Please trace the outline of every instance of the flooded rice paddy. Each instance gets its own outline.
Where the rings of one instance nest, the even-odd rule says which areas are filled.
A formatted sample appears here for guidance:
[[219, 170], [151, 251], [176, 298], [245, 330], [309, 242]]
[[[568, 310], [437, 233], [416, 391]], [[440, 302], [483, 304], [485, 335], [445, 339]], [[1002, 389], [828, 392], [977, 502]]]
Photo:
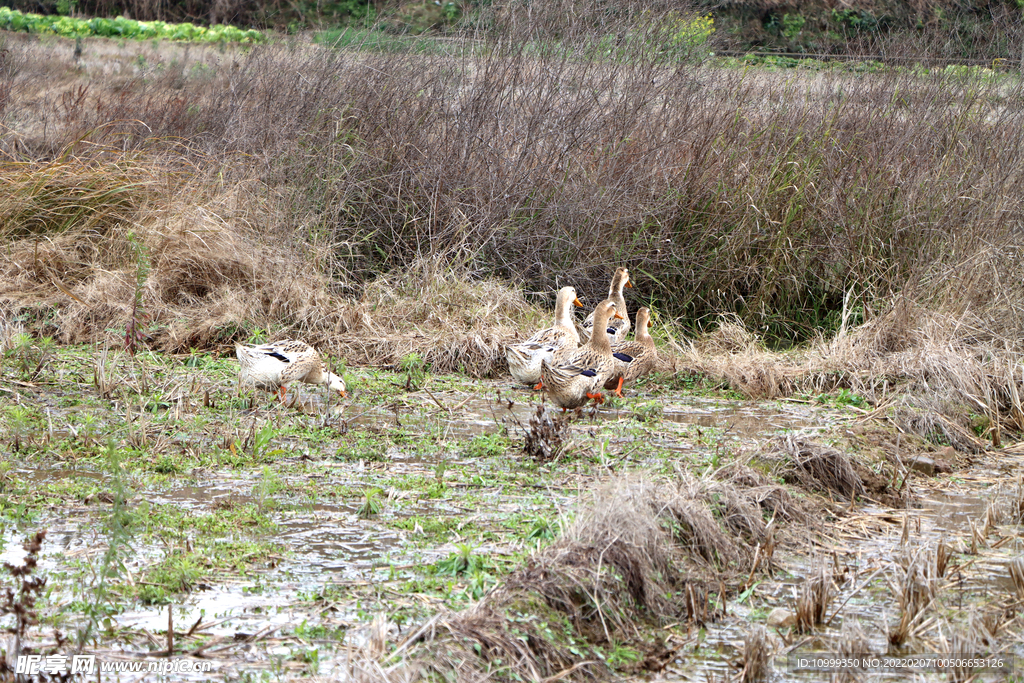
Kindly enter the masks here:
[[[538, 548], [548, 544], [573, 517], [582, 493], [627, 472], [670, 477], [681, 468], [699, 475], [756, 452], [771, 438], [788, 433], [847, 448], [868, 436], [862, 409], [814, 398], [759, 403], [670, 378], [653, 378], [572, 422], [570, 441], [556, 461], [540, 464], [522, 452], [523, 437], [540, 398], [507, 382], [428, 376], [420, 387], [410, 387], [404, 376], [380, 370], [349, 370], [350, 399], [331, 404], [317, 390], [302, 389], [299, 405], [281, 407], [264, 395], [236, 394], [230, 360], [114, 356], [99, 374], [92, 349], [65, 349], [33, 379], [4, 374], [2, 459], [3, 561], [18, 564], [25, 536], [45, 529], [37, 574], [48, 578], [25, 641], [42, 651], [56, 642], [55, 628], [75, 647], [110, 660], [151, 660], [166, 656], [170, 630], [174, 656], [210, 662], [212, 673], [175, 673], [166, 680], [239, 680], [344, 679], [354, 658], [383, 643], [386, 651], [439, 611], [469, 608]], [[1014, 619], [1019, 600], [1010, 570], [1020, 551], [1020, 528], [1010, 521], [1018, 458], [982, 454], [943, 476], [901, 475], [913, 494], [904, 510], [868, 502], [830, 507], [776, 551], [771, 573], [762, 571], [729, 593], [723, 611], [707, 622], [670, 624], [658, 636], [669, 653], [657, 667], [624, 667], [622, 674], [650, 680], [727, 680], [738, 675], [743, 643], [754, 626], [769, 624], [775, 664], [770, 681], [826, 680], [829, 674], [791, 665], [794, 654], [828, 652], [840, 638], [852, 638], [865, 653], [952, 653], [960, 628], [974, 628], [976, 651], [1023, 654]], [[938, 587], [900, 651], [889, 643], [901, 613], [899, 573], [933, 555], [940, 544], [950, 554], [948, 575], [925, 577]], [[834, 589], [823, 624], [803, 634], [776, 620], [794, 612], [805, 584], [825, 567]], [[856, 680], [947, 680], [948, 672], [876, 670]], [[474, 574], [452, 572], [450, 557], [478, 557]], [[984, 643], [981, 618], [1004, 625]], [[987, 672], [976, 680], [1004, 680], [1006, 673]], [[119, 680], [145, 680], [150, 674], [121, 674]], [[113, 386], [100, 386], [96, 374], [116, 378]]]

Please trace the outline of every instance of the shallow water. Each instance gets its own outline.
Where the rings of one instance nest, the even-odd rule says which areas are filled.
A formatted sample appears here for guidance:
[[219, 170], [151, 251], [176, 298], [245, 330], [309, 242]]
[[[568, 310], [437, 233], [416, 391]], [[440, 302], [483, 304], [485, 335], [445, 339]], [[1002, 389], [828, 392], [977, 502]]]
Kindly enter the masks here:
[[[358, 501], [308, 501], [303, 476], [313, 476], [321, 483], [358, 486], [377, 472], [396, 479], [419, 478], [427, 483], [438, 476], [438, 465], [484, 473], [510, 470], [501, 459], [478, 461], [455, 449], [425, 453], [397, 443], [388, 448], [381, 463], [323, 461], [314, 449], [310, 473], [284, 475], [286, 506], [257, 493], [263, 468], [200, 470], [180, 483], [172, 481], [137, 492], [134, 501], [173, 506], [199, 515], [248, 505], [267, 511], [276, 526], [270, 536], [279, 549], [270, 565], [246, 576], [205, 580], [177, 598], [171, 609], [178, 633], [201, 621], [199, 632], [228, 640], [254, 633], [283, 633], [307, 623], [346, 629], [345, 641], [326, 644], [320, 655], [320, 675], [342, 670], [349, 646], [359, 646], [367, 639], [366, 616], [354, 601], [337, 600], [327, 606], [313, 599], [325, 590], [388, 589], [454, 552], [462, 535], [455, 529], [444, 540], [424, 546], [417, 531], [398, 529], [387, 523], [402, 518], [455, 518], [474, 524], [494, 524], [513, 514], [547, 514], [571, 510], [583, 485], [568, 469], [561, 484], [550, 479], [536, 491], [543, 503], [530, 500], [531, 488], [519, 487], [513, 496], [486, 485], [488, 505], [464, 506], [456, 492], [432, 500], [420, 490], [382, 492], [388, 503], [378, 518], [360, 519]], [[834, 554], [821, 549], [816, 557], [777, 556], [777, 577], [761, 580], [750, 603], [730, 602], [728, 617], [706, 625], [699, 646], [697, 628], [679, 644], [674, 661], [654, 680], [705, 680], [709, 675], [726, 676], [748, 629], [771, 605], [792, 608], [803, 581], [823, 562], [846, 568], [847, 576], [830, 611], [850, 597], [830, 627], [821, 629], [814, 646], [822, 648], [838, 634], [844, 619], [863, 623], [873, 652], [886, 652], [886, 628], [895, 621], [897, 608], [887, 587], [888, 569], [877, 575], [868, 587], [854, 594], [862, 582], [901, 553], [904, 515], [910, 520], [912, 542], [923, 548], [945, 536], [952, 547], [982, 521], [993, 496], [983, 480], [987, 473], [1006, 477], [1001, 462], [984, 463], [978, 481], [967, 480], [955, 489], [936, 486], [920, 487], [920, 506], [904, 512], [862, 506], [863, 534], [842, 534]], [[635, 433], [621, 432], [611, 443], [646, 442], [686, 459], [718, 447], [745, 448], [769, 436], [794, 430], [813, 436], [854, 419], [845, 412], [797, 402], [761, 404], [682, 395], [659, 398], [654, 420]], [[365, 406], [353, 403], [333, 407], [331, 419], [345, 421], [348, 429], [381, 429], [400, 424], [405, 432], [439, 434], [439, 440], [463, 443], [475, 436], [507, 429], [515, 436], [537, 410], [537, 396], [494, 383], [491, 397], [458, 392], [408, 395], [393, 406]], [[48, 529], [41, 566], [45, 572], [57, 572], [70, 560], [96, 563], [106, 545], [96, 521], [105, 506], [94, 503], [41, 512], [34, 527]], [[1012, 594], [1006, 552], [977, 555], [957, 590]], [[270, 639], [234, 652], [220, 664], [222, 673], [264, 668], [299, 645]], [[621, 406], [589, 410], [575, 426], [581, 444], [602, 425], [637, 426], [632, 411], [644, 409], [632, 398]], [[162, 633], [167, 627], [168, 606], [136, 607], [110, 616], [115, 628], [135, 632]], [[16, 468], [8, 475], [36, 486], [80, 477], [102, 485], [108, 477], [85, 469], [40, 466]], [[21, 531], [4, 526], [2, 560], [19, 560]], [[821, 680], [819, 672], [792, 671], [779, 659], [773, 681]], [[140, 547], [129, 570], [135, 572], [166, 549]], [[54, 582], [50, 600], [67, 601], [81, 588]], [[323, 408], [316, 394], [303, 396], [313, 417]], [[500, 555], [508, 551], [499, 544], [481, 546], [478, 551]], [[636, 453], [630, 462], [658, 466], [658, 461]], [[898, 680], [887, 673], [865, 680]], [[848, 529], [856, 525], [849, 517], [842, 522]], [[301, 461], [299, 451], [283, 456]]]

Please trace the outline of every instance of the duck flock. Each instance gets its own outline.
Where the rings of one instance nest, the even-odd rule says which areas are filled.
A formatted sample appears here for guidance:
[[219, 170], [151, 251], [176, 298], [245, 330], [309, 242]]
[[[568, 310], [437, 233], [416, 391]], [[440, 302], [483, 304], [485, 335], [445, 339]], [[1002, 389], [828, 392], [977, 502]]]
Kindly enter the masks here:
[[[564, 287], [557, 293], [554, 324], [550, 327], [539, 330], [526, 340], [507, 346], [506, 355], [512, 377], [520, 383], [542, 389], [550, 401], [563, 409], [580, 408], [590, 400], [603, 402], [602, 389], [612, 390], [620, 398], [623, 385], [654, 370], [658, 359], [655, 344], [648, 332], [650, 314], [648, 308], [640, 308], [636, 315], [636, 328], [632, 342], [624, 339], [631, 328], [623, 292], [625, 287], [632, 287], [627, 268], [618, 268], [613, 276], [607, 299], [599, 303], [582, 325], [582, 336], [577, 329], [572, 307], [582, 305], [573, 287]], [[289, 383], [296, 382], [324, 385], [346, 397], [346, 385], [341, 377], [328, 371], [316, 349], [299, 340], [283, 340], [263, 345], [236, 344], [236, 355], [240, 364], [240, 383], [276, 393], [284, 403]]]
[[636, 329], [633, 341], [625, 341], [630, 327], [623, 290], [631, 285], [627, 268], [618, 268], [614, 274], [607, 299], [599, 303], [582, 325], [582, 339], [574, 323], [573, 306], [582, 306], [573, 287], [563, 287], [557, 294], [554, 326], [537, 331], [526, 341], [509, 345], [506, 353], [510, 372], [516, 381], [543, 389], [549, 401], [564, 409], [579, 408], [592, 399], [603, 403], [601, 388], [611, 390], [620, 398], [622, 385], [654, 370], [657, 360], [657, 351], [648, 330], [650, 316], [648, 308], [641, 308], [636, 314]]

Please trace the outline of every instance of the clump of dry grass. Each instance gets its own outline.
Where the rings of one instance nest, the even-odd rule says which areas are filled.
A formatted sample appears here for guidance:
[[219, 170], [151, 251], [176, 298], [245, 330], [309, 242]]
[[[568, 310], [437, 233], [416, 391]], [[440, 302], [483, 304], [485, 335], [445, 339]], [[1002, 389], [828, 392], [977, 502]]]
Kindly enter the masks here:
[[792, 434], [788, 434], [772, 440], [764, 458], [780, 462], [780, 474], [787, 482], [799, 485], [808, 490], [814, 490], [838, 496], [848, 501], [865, 494], [866, 490], [862, 479], [855, 469], [850, 457], [837, 449], [821, 445]]
[[1015, 485], [1006, 499], [1006, 512], [1011, 523], [1016, 524], [1024, 524], [1024, 479], [1018, 475], [1018, 478]]
[[[593, 680], [609, 673], [594, 649], [613, 643], [633, 643], [637, 624], [677, 622], [682, 618], [703, 622], [716, 616], [708, 598], [708, 585], [723, 586], [736, 569], [750, 570], [752, 560], [747, 533], [765, 536], [764, 521], [756, 532], [755, 513], [745, 510], [743, 524], [727, 523], [732, 514], [722, 515], [715, 502], [725, 493], [734, 501], [746, 498], [741, 487], [716, 478], [696, 479], [682, 471], [675, 480], [653, 480], [637, 475], [615, 479], [588, 496], [576, 518], [559, 539], [534, 555], [471, 609], [454, 615], [437, 615], [397, 648], [391, 659], [404, 658], [387, 669], [377, 668], [375, 676], [393, 680], [423, 680], [438, 676], [474, 681], [499, 659], [512, 675], [531, 680]], [[749, 655], [751, 676], [766, 665], [767, 649], [752, 646]]]
[[0, 308], [0, 357], [4, 356], [9, 351], [15, 348], [17, 338], [25, 333], [25, 329], [23, 324], [16, 320], [12, 319], [8, 312]]
[[[214, 194], [196, 185], [183, 182], [174, 172], [139, 162], [127, 168], [66, 156], [56, 163], [19, 166], [21, 184], [6, 201], [21, 211], [16, 222], [4, 224], [10, 247], [0, 258], [0, 300], [6, 309], [53, 319], [36, 328], [64, 342], [93, 341], [104, 336], [110, 327], [124, 326], [132, 312], [140, 267], [146, 272], [141, 293], [145, 327], [153, 345], [171, 352], [223, 344], [251, 327], [288, 323], [298, 326], [318, 315], [314, 310], [333, 310], [324, 279], [311, 271], [289, 246], [269, 243], [231, 205], [236, 198]], [[186, 193], [192, 201], [163, 206], [168, 194]]]
[[[684, 364], [753, 398], [774, 398], [799, 392], [817, 394], [843, 389], [856, 393], [875, 406], [874, 414], [892, 421], [904, 432], [916, 434], [934, 443], [951, 444], [959, 451], [976, 452], [986, 449], [986, 440], [996, 447], [1010, 434], [1024, 432], [1024, 377], [1018, 369], [1024, 350], [1018, 339], [998, 334], [997, 330], [1013, 329], [1017, 324], [1012, 292], [1000, 293], [1007, 312], [1001, 320], [987, 320], [968, 310], [957, 311], [958, 302], [935, 302], [935, 308], [927, 308], [906, 297], [897, 297], [885, 312], [854, 328], [843, 325], [837, 334], [791, 352], [771, 352], [735, 318], [724, 319], [720, 330], [692, 342], [682, 355]], [[979, 423], [984, 429], [979, 438]]]
[[11, 162], [0, 163], [0, 174], [4, 179], [5, 192], [0, 201], [0, 237], [9, 242], [34, 235], [45, 238], [66, 233], [104, 235], [122, 224], [131, 222], [141, 205], [153, 193], [151, 171], [129, 158], [88, 163], [68, 155], [47, 163]]
[[406, 268], [376, 279], [367, 286], [359, 303], [368, 331], [346, 341], [339, 350], [347, 357], [375, 364], [395, 363], [408, 353], [416, 351], [435, 372], [444, 373], [462, 371], [474, 377], [493, 376], [507, 369], [504, 346], [518, 335], [524, 320], [536, 319], [537, 313], [516, 289], [492, 279], [476, 279], [464, 269], [457, 269], [435, 258], [423, 258], [415, 261]]
[[800, 633], [811, 633], [815, 627], [824, 624], [828, 609], [835, 597], [836, 590], [830, 570], [824, 566], [820, 566], [818, 572], [806, 580], [801, 587], [796, 606], [796, 627]]
[[983, 650], [977, 638], [978, 634], [969, 625], [966, 630], [956, 630], [949, 639], [946, 649], [954, 660], [955, 664], [950, 669], [950, 680], [956, 683], [965, 683], [975, 680], [974, 671], [975, 667], [970, 665], [970, 661], [976, 661]]
[[937, 567], [933, 554], [922, 551], [913, 551], [906, 549], [892, 566], [892, 575], [889, 579], [890, 589], [896, 598], [900, 614], [899, 622], [889, 629], [888, 638], [891, 645], [899, 647], [913, 637], [928, 607], [930, 607], [938, 589], [939, 578], [934, 574]]
[[762, 511], [762, 516], [767, 515], [770, 519], [791, 522], [809, 523], [811, 519], [800, 500], [791, 495], [785, 487], [778, 484], [763, 473], [749, 466], [746, 460], [740, 459], [721, 468], [714, 473], [714, 478], [727, 483], [729, 487], [723, 492], [728, 498], [729, 492], [742, 494], [743, 498], [756, 504]]
[[780, 361], [779, 355], [766, 351], [762, 339], [751, 332], [737, 315], [720, 316], [717, 324], [711, 332], [687, 343], [680, 356], [680, 360], [685, 367], [694, 369], [751, 397], [770, 399], [788, 395], [793, 391], [793, 384], [788, 375], [790, 368]]
[[569, 422], [567, 414], [559, 415], [542, 403], [537, 408], [536, 413], [529, 418], [528, 426], [525, 430], [523, 451], [540, 462], [547, 462], [557, 457], [570, 437]]
[[752, 683], [769, 678], [772, 672], [771, 659], [772, 646], [767, 629], [763, 626], [757, 625], [744, 636], [742, 655], [742, 667], [740, 679], [743, 683]]
[[[871, 654], [870, 640], [858, 621], [850, 619], [844, 620], [839, 636], [832, 644], [831, 651], [841, 657], [851, 658]], [[832, 683], [856, 683], [864, 678], [866, 672], [862, 666], [841, 669], [832, 673], [831, 678]]]
[[[386, 274], [370, 283], [359, 300], [338, 297], [300, 244], [282, 241], [259, 226], [248, 212], [243, 186], [222, 194], [183, 180], [177, 173], [148, 164], [111, 166], [67, 155], [58, 161], [41, 165], [20, 164], [10, 173], [17, 181], [2, 201], [10, 210], [0, 228], [10, 245], [0, 257], [0, 304], [10, 318], [37, 319], [32, 330], [66, 343], [93, 342], [126, 325], [132, 315], [140, 266], [147, 272], [141, 290], [142, 327], [151, 346], [173, 352], [224, 346], [258, 329], [273, 330], [279, 336], [300, 335], [323, 350], [342, 355], [354, 363], [393, 364], [408, 353], [418, 352], [436, 373], [460, 370], [476, 377], [496, 374], [504, 369], [504, 343], [515, 336], [522, 321], [538, 315], [517, 290], [492, 280], [477, 280], [434, 259], [422, 259], [400, 273]], [[162, 190], [190, 198], [167, 208]]]
[[1008, 572], [1015, 590], [1016, 595], [1019, 600], [1024, 600], [1024, 559], [1018, 557], [1011, 560], [1008, 564]]
[[[832, 328], [851, 287], [865, 315], [914, 282], [913, 301], [930, 305], [931, 292], [943, 291], [987, 316], [986, 328], [1020, 331], [1020, 298], [1013, 246], [1021, 212], [1021, 128], [1008, 102], [1020, 96], [1020, 82], [895, 73], [859, 75], [838, 72], [771, 74], [697, 66], [664, 48], [664, 32], [682, 18], [670, 3], [605, 9], [575, 2], [565, 13], [518, 10], [496, 22], [509, 28], [482, 49], [477, 41], [456, 42], [428, 58], [291, 44], [262, 45], [218, 62], [200, 49], [187, 56], [143, 52], [151, 66], [134, 68], [130, 57], [118, 62], [121, 75], [105, 77], [92, 40], [86, 43], [83, 70], [25, 42], [11, 45], [22, 71], [11, 87], [3, 149], [38, 159], [85, 137], [135, 151], [151, 137], [177, 137], [182, 157], [225, 183], [258, 181], [260, 209], [273, 217], [280, 236], [302, 243], [315, 233], [331, 250], [329, 277], [358, 287], [427, 255], [457, 262], [468, 257], [481, 277], [513, 279], [539, 291], [572, 282], [583, 296], [597, 301], [607, 286], [608, 265], [624, 262], [635, 272], [652, 274], [645, 284], [667, 311], [699, 322], [731, 310], [769, 339], [808, 339], [821, 326]], [[745, 380], [755, 389], [777, 383], [769, 376]], [[70, 57], [71, 43], [57, 44]]]

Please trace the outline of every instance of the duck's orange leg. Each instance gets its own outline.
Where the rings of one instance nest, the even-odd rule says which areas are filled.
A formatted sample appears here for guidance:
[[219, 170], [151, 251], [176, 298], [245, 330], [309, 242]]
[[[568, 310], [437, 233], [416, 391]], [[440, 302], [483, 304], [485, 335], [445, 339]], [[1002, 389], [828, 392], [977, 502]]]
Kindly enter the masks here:
[[543, 389], [543, 382], [539, 381], [533, 388], [534, 391], [537, 391]]
[[619, 376], [618, 384], [614, 392], [617, 397], [623, 398], [621, 391], [623, 384], [624, 380], [624, 376]]
[[279, 400], [282, 404], [285, 403], [286, 392], [286, 388], [284, 385], [280, 385], [277, 392]]
[[588, 398], [596, 400], [597, 404], [602, 404], [604, 401], [604, 395], [601, 393], [595, 393], [587, 392], [586, 395]]

